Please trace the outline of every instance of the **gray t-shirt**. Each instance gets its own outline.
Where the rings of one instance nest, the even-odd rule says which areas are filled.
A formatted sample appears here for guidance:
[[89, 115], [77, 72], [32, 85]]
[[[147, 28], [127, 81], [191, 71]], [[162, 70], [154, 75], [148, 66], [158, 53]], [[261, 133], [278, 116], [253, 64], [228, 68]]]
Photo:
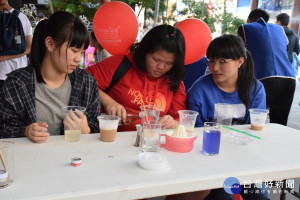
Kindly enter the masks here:
[[68, 76], [64, 82], [60, 87], [52, 89], [47, 86], [46, 84], [37, 82], [35, 74], [34, 73], [35, 85], [35, 95], [36, 113], [37, 121], [42, 121], [48, 123], [48, 133], [51, 135], [60, 135], [60, 129], [63, 119], [63, 114], [60, 107], [67, 106], [70, 98], [71, 92], [71, 84], [70, 80]]

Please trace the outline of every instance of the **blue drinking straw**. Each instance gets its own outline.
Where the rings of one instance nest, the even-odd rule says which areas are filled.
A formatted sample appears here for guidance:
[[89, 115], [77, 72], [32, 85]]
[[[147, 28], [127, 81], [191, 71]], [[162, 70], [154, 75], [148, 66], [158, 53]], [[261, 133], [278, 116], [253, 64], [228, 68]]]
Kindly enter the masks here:
[[238, 132], [252, 137], [259, 139], [261, 139], [261, 137], [256, 136], [246, 132], [235, 129], [230, 127], [226, 126], [223, 125], [224, 128]]

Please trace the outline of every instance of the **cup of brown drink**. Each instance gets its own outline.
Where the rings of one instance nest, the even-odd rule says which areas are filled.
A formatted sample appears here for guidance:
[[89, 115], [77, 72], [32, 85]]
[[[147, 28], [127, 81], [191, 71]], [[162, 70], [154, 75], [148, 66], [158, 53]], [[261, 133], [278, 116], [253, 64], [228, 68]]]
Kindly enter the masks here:
[[267, 116], [269, 112], [268, 110], [264, 109], [251, 108], [253, 109], [249, 109], [250, 113], [251, 129], [260, 131], [264, 128]]
[[101, 115], [96, 118], [99, 120], [100, 136], [100, 140], [106, 142], [112, 142], [115, 140], [118, 126], [119, 125], [120, 117], [111, 115]]

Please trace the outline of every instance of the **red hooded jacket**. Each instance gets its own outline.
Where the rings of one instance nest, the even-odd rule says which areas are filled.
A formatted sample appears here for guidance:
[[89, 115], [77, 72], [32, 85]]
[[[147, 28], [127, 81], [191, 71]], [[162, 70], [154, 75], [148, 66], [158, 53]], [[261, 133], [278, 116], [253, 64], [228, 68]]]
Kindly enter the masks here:
[[[143, 100], [145, 105], [153, 105], [160, 106], [162, 109], [160, 115], [161, 117], [167, 114], [171, 115], [174, 119], [179, 120], [178, 110], [186, 110], [186, 98], [184, 84], [182, 82], [178, 90], [174, 93], [170, 90], [170, 80], [166, 75], [159, 78], [154, 78], [149, 76], [135, 65], [132, 54], [128, 54], [127, 57], [132, 65], [126, 74], [121, 78], [117, 84], [112, 87], [108, 94], [112, 98], [119, 103], [124, 106], [128, 113], [134, 113], [138, 114]], [[124, 56], [120, 55], [112, 56], [87, 68], [86, 71], [92, 74], [96, 78], [98, 85], [98, 89], [103, 91], [109, 86], [115, 71], [123, 60]], [[136, 130], [135, 125], [141, 122], [140, 120], [136, 120], [133, 125], [127, 125], [119, 126], [118, 131], [132, 131]]]

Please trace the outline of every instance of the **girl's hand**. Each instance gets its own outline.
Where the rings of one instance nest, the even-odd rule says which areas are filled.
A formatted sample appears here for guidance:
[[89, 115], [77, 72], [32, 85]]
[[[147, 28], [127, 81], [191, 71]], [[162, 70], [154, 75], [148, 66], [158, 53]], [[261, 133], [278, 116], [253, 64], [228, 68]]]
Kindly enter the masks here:
[[47, 131], [48, 124], [44, 122], [41, 121], [33, 123], [26, 127], [24, 134], [27, 137], [32, 140], [32, 141], [37, 143], [41, 143], [47, 140], [49, 136], [49, 132], [48, 134]]
[[174, 129], [179, 125], [179, 121], [175, 120], [174, 119], [173, 117], [169, 115], [166, 115], [164, 116], [158, 121], [161, 122], [161, 128], [164, 129]]
[[85, 114], [77, 109], [75, 109], [75, 112], [71, 111], [66, 114], [63, 122], [64, 124], [65, 129], [79, 130], [81, 129], [82, 134], [85, 134], [90, 133], [90, 127], [88, 126], [87, 117], [84, 115]]
[[105, 108], [106, 112], [110, 115], [119, 116], [123, 122], [126, 122], [126, 114], [127, 116], [126, 110], [122, 105], [113, 100], [108, 103], [107, 104]]

